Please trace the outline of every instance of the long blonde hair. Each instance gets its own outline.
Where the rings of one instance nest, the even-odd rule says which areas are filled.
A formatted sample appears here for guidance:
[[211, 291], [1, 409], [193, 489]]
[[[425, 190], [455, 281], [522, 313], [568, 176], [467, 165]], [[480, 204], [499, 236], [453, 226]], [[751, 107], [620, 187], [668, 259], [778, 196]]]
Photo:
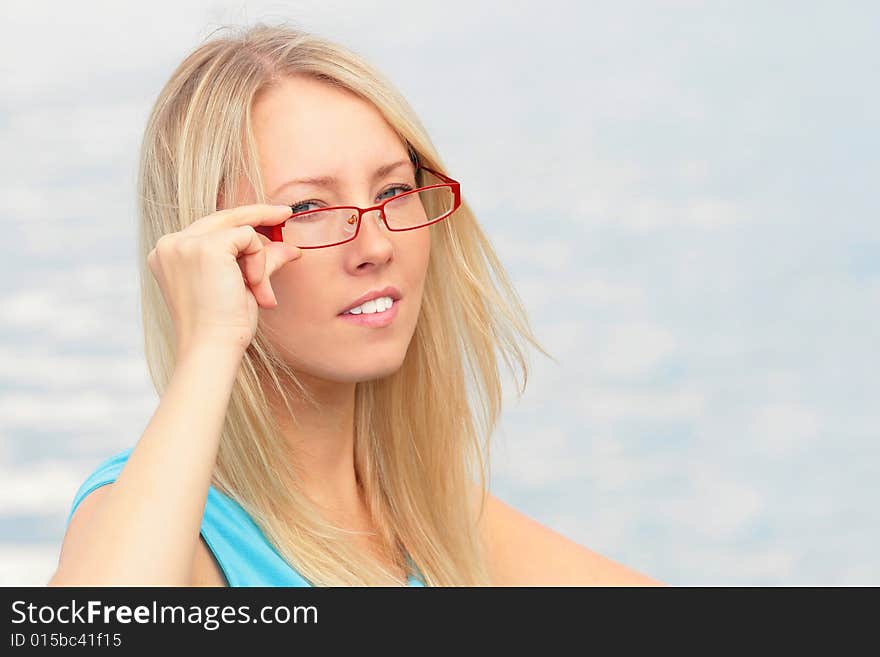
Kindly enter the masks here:
[[[465, 201], [450, 218], [430, 226], [432, 241], [420, 315], [403, 364], [397, 372], [384, 378], [355, 384], [355, 468], [379, 535], [401, 567], [417, 568], [426, 586], [485, 585], [490, 583], [486, 555], [478, 529], [490, 478], [489, 443], [501, 409], [502, 389], [497, 349], [511, 371], [519, 365], [524, 393], [530, 366], [520, 342], [525, 338], [551, 359], [534, 338], [519, 297], [468, 205]], [[145, 261], [161, 234], [184, 229], [189, 223], [218, 209], [238, 205], [237, 182], [246, 178], [260, 202], [266, 202], [249, 118], [255, 98], [285, 76], [305, 74], [350, 91], [371, 102], [381, 112], [419, 163], [446, 172], [423, 126], [401, 94], [377, 71], [351, 50], [297, 27], [257, 24], [202, 43], [183, 60], [162, 89], [149, 116], [141, 148], [138, 187], [140, 279], [146, 359], [153, 384], [161, 397], [175, 369], [175, 331], [159, 288]], [[308, 392], [259, 327], [237, 374], [221, 436], [212, 484], [238, 502], [252, 517], [278, 553], [313, 585], [388, 585], [402, 582], [346, 538], [352, 533], [327, 522], [304, 493], [269, 400], [279, 398], [296, 422], [289, 395], [310, 400]]]

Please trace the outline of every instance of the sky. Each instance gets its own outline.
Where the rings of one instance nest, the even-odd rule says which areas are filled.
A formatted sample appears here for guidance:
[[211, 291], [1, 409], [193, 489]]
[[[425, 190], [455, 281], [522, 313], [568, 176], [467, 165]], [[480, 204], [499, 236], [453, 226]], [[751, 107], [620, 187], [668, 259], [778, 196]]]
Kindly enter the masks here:
[[521, 511], [592, 550], [672, 585], [880, 585], [880, 355], [880, 232], [876, 181], [880, 178], [880, 95], [877, 84], [877, 3], [725, 2], [187, 2], [155, 1], [148, 4], [4, 2], [0, 49], [0, 217], [6, 242], [0, 274], [0, 585], [43, 585], [54, 572], [74, 492], [99, 461], [137, 441], [158, 404], [143, 357], [135, 252], [135, 177], [139, 143], [151, 105], [178, 62], [221, 25], [285, 21], [346, 44], [384, 72], [413, 106], [507, 269], [541, 343], [559, 362], [531, 351], [532, 372], [522, 398], [508, 375], [506, 405], [492, 445], [492, 492]]

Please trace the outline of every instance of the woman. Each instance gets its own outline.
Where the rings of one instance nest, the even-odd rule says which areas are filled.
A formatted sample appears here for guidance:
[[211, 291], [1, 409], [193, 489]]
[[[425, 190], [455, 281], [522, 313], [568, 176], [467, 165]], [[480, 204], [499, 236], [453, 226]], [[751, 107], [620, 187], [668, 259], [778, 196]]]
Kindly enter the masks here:
[[144, 133], [139, 174], [142, 305], [148, 366], [161, 402], [137, 444], [103, 462], [76, 493], [53, 585], [559, 585], [656, 583], [547, 529], [487, 493], [487, 444], [500, 410], [501, 389], [496, 349], [528, 375], [520, 339], [538, 346], [504, 270], [412, 109], [390, 83], [354, 53], [334, 43], [295, 29], [259, 25], [232, 36], [205, 42], [183, 61], [161, 92]]

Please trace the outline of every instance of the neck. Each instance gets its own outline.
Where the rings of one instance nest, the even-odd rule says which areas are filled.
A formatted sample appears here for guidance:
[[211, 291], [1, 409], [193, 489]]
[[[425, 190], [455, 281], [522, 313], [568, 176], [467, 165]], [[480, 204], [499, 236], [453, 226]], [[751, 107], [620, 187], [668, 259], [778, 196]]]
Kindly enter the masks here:
[[300, 380], [317, 402], [318, 409], [299, 397], [291, 398], [291, 405], [296, 416], [296, 423], [288, 415], [284, 405], [275, 400], [272, 407], [290, 455], [294, 461], [304, 489], [311, 499], [323, 509], [334, 515], [344, 515], [359, 512], [363, 505], [354, 467], [354, 419], [355, 383], [326, 381], [298, 374]]
[[298, 422], [293, 421], [281, 401], [271, 396], [273, 412], [277, 419], [290, 455], [294, 462], [305, 493], [318, 507], [327, 520], [345, 529], [365, 533], [352, 536], [352, 540], [374, 555], [392, 569], [399, 568], [388, 548], [376, 534], [374, 524], [357, 478], [354, 463], [354, 427], [355, 383], [329, 382], [297, 373], [300, 380], [316, 400], [319, 409], [297, 396], [289, 400]]

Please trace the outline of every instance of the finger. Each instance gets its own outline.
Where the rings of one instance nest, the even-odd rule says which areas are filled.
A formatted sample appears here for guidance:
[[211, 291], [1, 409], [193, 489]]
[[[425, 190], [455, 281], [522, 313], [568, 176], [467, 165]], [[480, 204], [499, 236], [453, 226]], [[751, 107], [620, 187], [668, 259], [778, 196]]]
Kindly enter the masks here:
[[254, 260], [263, 256], [259, 265], [255, 265], [254, 270], [259, 269], [261, 273], [254, 276], [263, 276], [252, 288], [259, 298], [271, 298], [273, 308], [279, 304], [272, 287], [271, 276], [289, 262], [298, 259], [302, 254], [302, 250], [294, 246], [277, 242], [270, 242], [263, 245], [263, 250], [258, 254], [243, 257]]
[[[293, 245], [272, 241], [257, 232], [250, 226], [244, 226], [234, 230], [251, 235], [251, 239], [244, 248], [240, 249], [238, 253], [238, 259], [245, 281], [251, 288], [256, 298], [261, 304], [273, 307], [277, 305], [277, 299], [271, 286], [270, 278], [276, 271], [289, 262], [299, 258], [302, 253], [301, 249]], [[245, 238], [240, 236], [242, 243]]]
[[301, 257], [302, 253], [302, 249], [290, 244], [270, 241], [268, 244], [264, 244], [264, 249], [266, 253], [266, 278], [270, 277], [277, 271], [288, 263]]
[[229, 228], [248, 225], [255, 226], [272, 226], [281, 223], [292, 215], [291, 207], [286, 205], [250, 204], [218, 211], [194, 221], [186, 230], [194, 235], [222, 228]]
[[261, 248], [260, 250], [249, 255], [244, 255], [238, 258], [238, 266], [241, 267], [241, 271], [245, 281], [255, 292], [265, 276], [266, 268], [266, 248]]
[[237, 249], [236, 256], [246, 283], [250, 288], [259, 304], [265, 307], [276, 307], [277, 301], [266, 276], [266, 253], [263, 241], [270, 241], [256, 232], [252, 226], [247, 225], [233, 229], [233, 244], [232, 248]]

